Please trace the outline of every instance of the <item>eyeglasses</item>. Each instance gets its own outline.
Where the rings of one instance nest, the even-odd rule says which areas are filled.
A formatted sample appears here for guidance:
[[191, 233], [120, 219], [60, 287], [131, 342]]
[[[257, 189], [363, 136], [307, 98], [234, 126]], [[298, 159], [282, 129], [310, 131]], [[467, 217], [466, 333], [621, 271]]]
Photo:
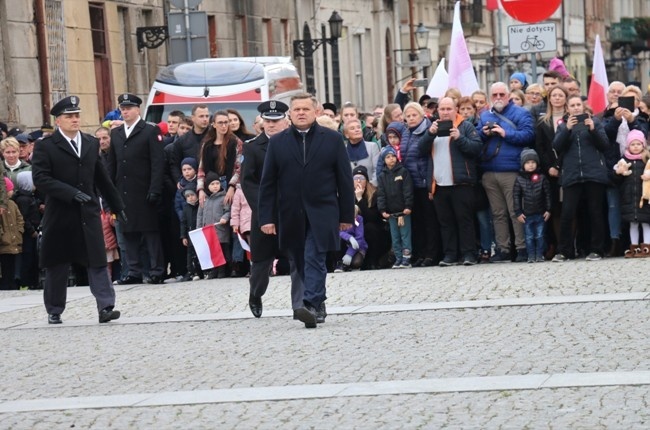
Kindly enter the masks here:
[[505, 97], [506, 95], [506, 93], [491, 93], [492, 97]]
[[217, 121], [219, 122], [215, 122], [215, 124], [220, 126], [229, 125], [229, 121]]
[[366, 181], [366, 180], [365, 176], [361, 175], [355, 175], [353, 178], [354, 181]]

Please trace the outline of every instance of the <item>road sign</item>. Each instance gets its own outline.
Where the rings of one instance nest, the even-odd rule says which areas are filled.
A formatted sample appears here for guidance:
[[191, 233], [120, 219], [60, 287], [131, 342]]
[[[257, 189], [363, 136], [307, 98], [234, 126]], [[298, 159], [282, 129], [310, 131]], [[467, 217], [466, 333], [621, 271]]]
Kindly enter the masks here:
[[[184, 9], [185, 7], [185, 0], [170, 0], [170, 3], [174, 6], [179, 9]], [[187, 0], [187, 5], [188, 9], [193, 9], [197, 7], [202, 1], [203, 0]]]
[[205, 58], [209, 56], [208, 40], [208, 31], [207, 16], [206, 12], [195, 12], [193, 11], [188, 14], [189, 20], [189, 30], [185, 24], [185, 14], [182, 12], [170, 12], [168, 15], [168, 30], [170, 42], [170, 64], [196, 60], [197, 59]]
[[501, 0], [501, 4], [508, 15], [519, 21], [529, 23], [536, 23], [549, 18], [558, 8], [562, 2], [562, 0]]
[[556, 24], [551, 22], [545, 22], [529, 25], [516, 25], [508, 26], [508, 31], [509, 51], [510, 55], [553, 51], [557, 50]]

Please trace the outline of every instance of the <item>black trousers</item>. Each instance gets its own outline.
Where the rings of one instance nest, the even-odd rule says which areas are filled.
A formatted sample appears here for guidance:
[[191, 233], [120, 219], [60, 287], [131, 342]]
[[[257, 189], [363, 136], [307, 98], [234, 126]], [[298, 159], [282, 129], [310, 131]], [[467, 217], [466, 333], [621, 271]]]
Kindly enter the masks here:
[[150, 276], [156, 275], [160, 277], [164, 276], [164, 260], [159, 231], [148, 231], [146, 232], [123, 232], [126, 246], [126, 257], [129, 268], [129, 275], [139, 278], [143, 278], [143, 265], [140, 259], [140, 246], [143, 239], [146, 247], [149, 258], [149, 272]]
[[442, 243], [444, 256], [456, 260], [469, 254], [476, 255], [475, 235], [474, 214], [474, 187], [470, 185], [457, 185], [455, 186], [438, 186], [433, 200], [441, 230]]
[[606, 188], [604, 184], [592, 182], [585, 182], [576, 184], [563, 188], [563, 199], [560, 226], [560, 240], [558, 249], [561, 254], [568, 258], [573, 258], [575, 253], [573, 227], [573, 222], [576, 217], [581, 201], [586, 202], [590, 223], [590, 244], [589, 253], [593, 252], [604, 255], [605, 222], [604, 203]]
[[414, 188], [414, 203], [412, 213], [412, 236], [413, 256], [411, 260], [422, 258], [431, 258], [436, 262], [440, 260], [441, 256], [441, 241], [440, 226], [434, 205], [428, 196], [428, 189], [424, 188]]
[[[45, 268], [44, 297], [44, 304], [48, 314], [62, 314], [66, 306], [68, 276], [70, 268], [70, 264], [60, 264]], [[91, 294], [95, 297], [98, 311], [115, 305], [115, 292], [106, 266], [99, 267], [88, 267], [87, 270]]]

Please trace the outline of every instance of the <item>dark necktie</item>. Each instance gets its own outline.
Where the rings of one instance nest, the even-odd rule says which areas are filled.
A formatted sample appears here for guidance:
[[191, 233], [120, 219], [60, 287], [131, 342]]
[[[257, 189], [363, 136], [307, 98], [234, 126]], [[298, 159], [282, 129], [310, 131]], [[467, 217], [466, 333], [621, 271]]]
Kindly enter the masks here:
[[78, 147], [74, 139], [71, 139], [70, 141], [72, 145], [77, 153], [79, 152]]

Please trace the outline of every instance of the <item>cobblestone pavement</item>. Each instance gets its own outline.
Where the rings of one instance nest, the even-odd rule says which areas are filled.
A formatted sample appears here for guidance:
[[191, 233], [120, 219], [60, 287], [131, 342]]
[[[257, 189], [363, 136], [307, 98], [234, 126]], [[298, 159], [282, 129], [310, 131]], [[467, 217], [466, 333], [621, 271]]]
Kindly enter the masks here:
[[[255, 319], [248, 313], [230, 320], [211, 320], [200, 316], [247, 311], [248, 283], [244, 278], [118, 288], [118, 306], [123, 312], [123, 320], [104, 325], [78, 323], [96, 321], [95, 300], [80, 288], [72, 290], [62, 326], [47, 326], [40, 292], [0, 293], [0, 341], [3, 346], [0, 403], [28, 400], [265, 387], [317, 386], [321, 385], [456, 378], [615, 372], [646, 372], [650, 370], [650, 288], [642, 280], [649, 261], [620, 259], [593, 262], [577, 261], [561, 264], [496, 264], [465, 267], [404, 269], [334, 274], [328, 276], [328, 307], [335, 311], [317, 330], [308, 330], [288, 316]], [[280, 428], [586, 428], [650, 428], [650, 385], [629, 384], [526, 389], [421, 393], [320, 398], [311, 394], [291, 400], [228, 401], [224, 403], [73, 409], [0, 413], [0, 428]], [[275, 277], [264, 299], [265, 315], [290, 307], [288, 277]], [[426, 303], [502, 299], [521, 298], [524, 305], [427, 310]], [[551, 296], [586, 296], [584, 302], [525, 306], [526, 299]], [[346, 310], [365, 305], [412, 304], [413, 310], [351, 313]], [[589, 298], [604, 294], [646, 292], [620, 301], [596, 301]], [[133, 318], [159, 316], [159, 323], [119, 324]], [[166, 316], [197, 315], [196, 321], [164, 322]]]

